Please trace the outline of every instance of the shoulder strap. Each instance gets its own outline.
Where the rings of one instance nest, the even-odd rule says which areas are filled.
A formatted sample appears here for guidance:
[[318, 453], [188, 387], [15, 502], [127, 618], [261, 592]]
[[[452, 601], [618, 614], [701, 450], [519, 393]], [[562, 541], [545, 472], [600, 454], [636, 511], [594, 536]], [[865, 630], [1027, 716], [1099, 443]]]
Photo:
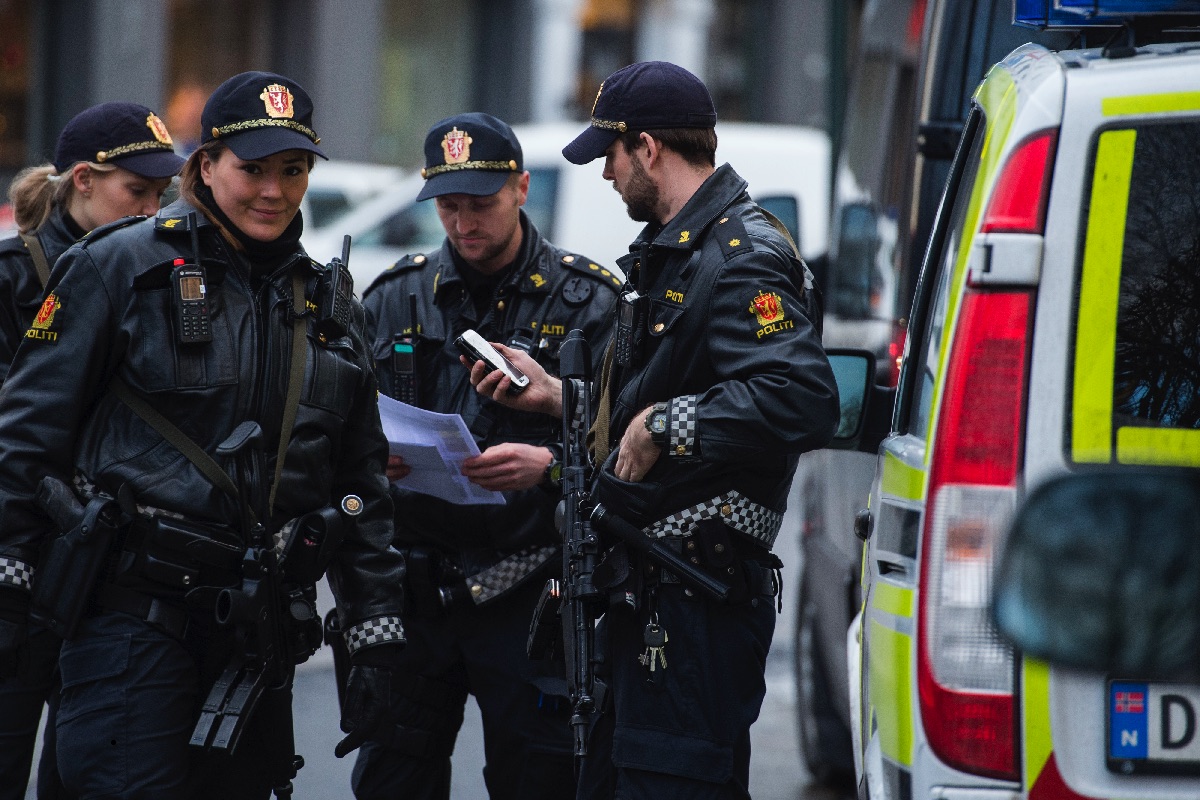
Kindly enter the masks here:
[[268, 509], [273, 513], [275, 498], [281, 479], [287, 448], [297, 415], [305, 368], [307, 325], [303, 315], [307, 312], [304, 293], [305, 281], [299, 271], [293, 271], [292, 290], [293, 299], [292, 328], [292, 347], [288, 386], [277, 454], [274, 479], [270, 491]]
[[35, 235], [20, 233], [19, 235], [21, 239], [25, 244], [29, 251], [36, 269], [43, 290], [47, 286], [50, 275], [50, 265], [40, 242]]

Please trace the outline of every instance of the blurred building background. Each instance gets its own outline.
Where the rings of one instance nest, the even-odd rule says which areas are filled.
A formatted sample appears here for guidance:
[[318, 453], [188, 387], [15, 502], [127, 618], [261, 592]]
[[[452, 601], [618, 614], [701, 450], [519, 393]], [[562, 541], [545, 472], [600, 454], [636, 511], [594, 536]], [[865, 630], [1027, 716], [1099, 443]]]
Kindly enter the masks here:
[[634, 60], [669, 59], [698, 73], [711, 87], [722, 119], [801, 124], [824, 128], [840, 117], [839, 92], [858, 0], [0, 0], [0, 190], [22, 166], [47, 160], [60, 127], [83, 107], [110, 99], [138, 101], [157, 109], [182, 147], [198, 138], [198, 112], [209, 92], [226, 77], [249, 68], [282, 72], [304, 84], [314, 97], [323, 145], [334, 158], [418, 165], [423, 133], [436, 119], [465, 110], [484, 110], [516, 123], [586, 118], [601, 78]]

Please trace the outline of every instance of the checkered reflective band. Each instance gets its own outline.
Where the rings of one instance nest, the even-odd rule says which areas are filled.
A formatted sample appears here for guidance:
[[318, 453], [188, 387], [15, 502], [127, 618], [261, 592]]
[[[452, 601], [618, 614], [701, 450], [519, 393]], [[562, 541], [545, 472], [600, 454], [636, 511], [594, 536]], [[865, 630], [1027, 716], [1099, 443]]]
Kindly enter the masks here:
[[385, 616], [367, 620], [352, 627], [344, 634], [349, 653], [352, 655], [362, 648], [377, 644], [389, 642], [405, 642], [403, 625], [401, 619], [396, 616]]
[[28, 564], [14, 558], [0, 557], [0, 584], [28, 590], [32, 588], [34, 568]]
[[670, 453], [678, 457], [685, 457], [694, 455], [696, 439], [697, 409], [697, 395], [684, 395], [671, 400], [668, 415], [669, 423], [668, 442], [668, 449]]
[[554, 546], [524, 548], [487, 569], [465, 579], [470, 589], [472, 599], [476, 605], [481, 604], [502, 594], [513, 588], [555, 554], [559, 550]]
[[570, 428], [572, 432], [577, 432], [582, 429], [586, 419], [587, 410], [582, 402], [583, 392], [583, 383], [581, 379], [569, 379], [572, 386], [575, 398]]
[[706, 501], [673, 513], [642, 530], [651, 537], [683, 536], [692, 533], [698, 523], [703, 520], [719, 517], [730, 527], [756, 540], [769, 549], [773, 547], [783, 521], [783, 515], [754, 502], [734, 490]]

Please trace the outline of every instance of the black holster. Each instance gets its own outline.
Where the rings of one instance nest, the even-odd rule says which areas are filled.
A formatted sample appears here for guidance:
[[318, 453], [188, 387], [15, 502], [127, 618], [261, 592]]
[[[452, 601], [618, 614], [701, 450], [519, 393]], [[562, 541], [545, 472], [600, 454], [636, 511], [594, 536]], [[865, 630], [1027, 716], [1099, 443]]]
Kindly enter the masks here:
[[82, 506], [70, 488], [57, 479], [45, 477], [39, 485], [36, 497], [38, 503], [59, 526], [62, 532], [51, 540], [44, 552], [37, 573], [30, 604], [30, 618], [64, 639], [71, 640], [93, 597], [98, 579], [110, 556], [114, 543], [123, 533], [129, 522], [115, 500], [97, 496]]

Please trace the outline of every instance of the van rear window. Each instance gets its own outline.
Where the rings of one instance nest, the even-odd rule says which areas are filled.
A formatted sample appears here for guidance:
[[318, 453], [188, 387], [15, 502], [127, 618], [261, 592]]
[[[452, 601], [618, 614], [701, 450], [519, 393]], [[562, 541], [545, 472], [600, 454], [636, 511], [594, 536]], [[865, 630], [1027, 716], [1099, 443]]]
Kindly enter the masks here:
[[1069, 454], [1078, 463], [1125, 463], [1200, 466], [1200, 146], [1200, 121], [1176, 121], [1102, 132], [1097, 139], [1077, 306], [1073, 391]]

